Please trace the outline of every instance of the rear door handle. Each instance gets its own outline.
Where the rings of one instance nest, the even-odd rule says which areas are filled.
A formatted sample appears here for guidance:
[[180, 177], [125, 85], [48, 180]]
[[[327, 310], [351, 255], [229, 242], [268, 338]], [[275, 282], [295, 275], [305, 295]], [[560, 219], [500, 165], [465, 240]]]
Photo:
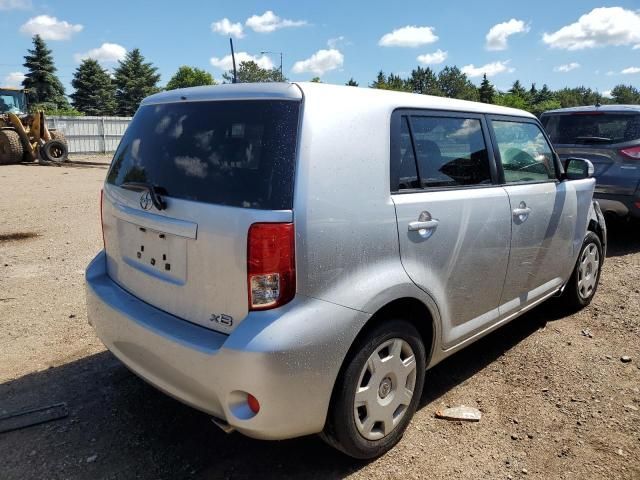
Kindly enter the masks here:
[[408, 231], [416, 231], [433, 229], [437, 227], [439, 223], [438, 220], [431, 220], [427, 221], [413, 221], [408, 224]]

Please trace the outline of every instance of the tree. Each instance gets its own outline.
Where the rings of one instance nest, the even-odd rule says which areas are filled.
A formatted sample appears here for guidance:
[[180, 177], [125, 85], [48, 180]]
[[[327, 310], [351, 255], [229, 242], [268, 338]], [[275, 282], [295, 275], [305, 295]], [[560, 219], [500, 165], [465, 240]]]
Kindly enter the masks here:
[[480, 86], [478, 90], [480, 103], [481, 102], [490, 104], [494, 103], [494, 98], [496, 93], [493, 85], [487, 78], [486, 74], [484, 74], [483, 79]]
[[127, 116], [132, 116], [137, 109], [141, 101], [146, 97], [159, 91], [157, 84], [160, 78], [156, 68], [150, 63], [145, 63], [145, 59], [138, 48], [126, 53], [124, 60], [120, 61], [114, 73], [115, 77], [117, 109], [118, 115]]
[[321, 79], [319, 78], [321, 77], [315, 76], [317, 77], [313, 77], [310, 81], [313, 83], [322, 83]]
[[63, 85], [55, 74], [56, 70], [51, 51], [39, 35], [33, 36], [33, 49], [28, 50], [28, 54], [24, 57], [25, 61], [23, 65], [27, 70], [26, 76], [22, 83], [25, 89], [28, 89], [27, 95], [29, 103], [34, 107], [54, 110], [59, 108], [68, 110], [70, 106], [65, 96], [65, 91]]
[[626, 85], [620, 84], [612, 89], [611, 94], [614, 103], [619, 104], [640, 104], [640, 90], [639, 90], [631, 85]]
[[494, 100], [495, 104], [503, 106], [525, 110], [529, 110], [530, 106], [526, 99], [520, 95], [508, 92], [496, 96]]
[[357, 87], [360, 85], [352, 78], [349, 78], [351, 79], [344, 85], [348, 86], [352, 86]]
[[508, 92], [509, 93], [513, 95], [517, 96], [523, 99], [527, 99], [527, 94], [526, 90], [522, 85], [519, 80], [516, 80], [513, 84], [511, 88]]
[[74, 107], [79, 111], [86, 115], [101, 116], [108, 116], [116, 114], [115, 86], [106, 70], [103, 69], [96, 60], [90, 59], [85, 59], [76, 70], [71, 84], [75, 90], [70, 96]]
[[563, 108], [586, 105], [594, 105], [598, 103], [606, 103], [605, 99], [598, 92], [580, 85], [579, 87], [571, 88], [566, 87], [556, 92], [554, 96], [561, 104]]
[[377, 75], [376, 80], [369, 86], [372, 88], [382, 89], [386, 89], [387, 87], [387, 83], [385, 73], [381, 70], [380, 70]]
[[204, 70], [195, 67], [181, 66], [169, 81], [166, 86], [166, 90], [171, 90], [181, 88], [209, 85], [215, 85], [216, 83], [212, 75]]
[[548, 100], [545, 100], [541, 102], [536, 103], [530, 106], [530, 112], [534, 114], [539, 117], [542, 113], [549, 110], [553, 110], [561, 108], [561, 105], [559, 101], [552, 99]]
[[436, 75], [429, 67], [423, 68], [419, 66], [417, 69], [412, 70], [411, 74], [407, 82], [410, 89], [414, 93], [430, 95], [442, 96], [443, 94], [438, 85], [438, 81]]
[[[237, 79], [238, 83], [252, 83], [275, 82], [283, 82], [287, 81], [287, 78], [283, 76], [278, 68], [267, 69], [261, 68], [255, 61], [242, 61], [237, 68]], [[233, 71], [231, 70], [223, 74], [224, 83], [232, 83], [233, 79]]]
[[541, 103], [547, 101], [553, 100], [554, 99], [554, 95], [552, 91], [548, 88], [547, 84], [543, 84], [543, 85], [542, 89], [538, 90], [536, 94], [534, 99], [532, 99], [532, 102], [537, 103]]
[[455, 66], [451, 67], [447, 66], [438, 74], [438, 85], [445, 97], [476, 101], [478, 98], [478, 93], [477, 89], [464, 73], [461, 72], [459, 68]]

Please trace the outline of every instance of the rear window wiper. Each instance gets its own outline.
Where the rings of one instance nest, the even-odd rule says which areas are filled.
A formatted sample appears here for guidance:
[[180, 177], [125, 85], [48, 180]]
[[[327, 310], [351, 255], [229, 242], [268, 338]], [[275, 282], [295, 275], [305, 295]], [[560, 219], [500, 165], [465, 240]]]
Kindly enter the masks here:
[[575, 137], [574, 141], [577, 141], [581, 143], [605, 143], [613, 141], [611, 140], [613, 139], [607, 137], [593, 136], [578, 136], [580, 137]]
[[165, 201], [160, 197], [160, 191], [164, 192], [164, 189], [147, 182], [125, 182], [119, 185], [119, 186], [126, 189], [136, 191], [148, 191], [151, 201], [157, 210], [164, 210], [167, 206]]

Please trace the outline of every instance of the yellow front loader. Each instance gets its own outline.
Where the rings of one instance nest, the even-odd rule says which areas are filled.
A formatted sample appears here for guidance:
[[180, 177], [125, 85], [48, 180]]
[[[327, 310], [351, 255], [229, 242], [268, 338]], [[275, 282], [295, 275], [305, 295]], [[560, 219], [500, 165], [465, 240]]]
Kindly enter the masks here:
[[11, 164], [23, 162], [32, 162], [37, 160], [43, 163], [59, 163], [67, 160], [68, 152], [68, 146], [63, 134], [57, 131], [47, 129], [45, 113], [41, 111], [31, 114], [27, 113], [26, 95], [24, 90], [9, 88], [0, 88], [0, 164]]

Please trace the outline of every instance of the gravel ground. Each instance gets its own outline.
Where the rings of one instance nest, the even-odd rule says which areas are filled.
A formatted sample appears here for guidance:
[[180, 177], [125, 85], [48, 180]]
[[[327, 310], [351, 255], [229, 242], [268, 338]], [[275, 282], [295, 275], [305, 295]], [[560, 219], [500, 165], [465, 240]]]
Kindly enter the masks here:
[[[27, 479], [140, 478], [144, 479], [215, 478], [448, 478], [640, 479], [640, 229], [620, 225], [610, 233], [610, 249], [597, 296], [589, 309], [565, 318], [549, 303], [529, 313], [428, 371], [422, 405], [400, 444], [388, 454], [372, 462], [354, 461], [332, 450], [315, 437], [279, 442], [262, 442], [220, 432], [205, 415], [176, 402], [146, 385], [106, 352], [86, 322], [82, 270], [102, 245], [99, 224], [99, 191], [108, 158], [75, 158], [72, 165], [60, 168], [29, 165], [0, 166], [0, 413], [61, 402], [69, 404], [68, 418], [0, 435], [0, 479]], [[470, 424], [434, 419], [434, 412], [441, 407], [461, 404], [478, 407], [483, 413], [481, 422]], [[624, 354], [632, 358], [628, 364], [619, 360]]]

